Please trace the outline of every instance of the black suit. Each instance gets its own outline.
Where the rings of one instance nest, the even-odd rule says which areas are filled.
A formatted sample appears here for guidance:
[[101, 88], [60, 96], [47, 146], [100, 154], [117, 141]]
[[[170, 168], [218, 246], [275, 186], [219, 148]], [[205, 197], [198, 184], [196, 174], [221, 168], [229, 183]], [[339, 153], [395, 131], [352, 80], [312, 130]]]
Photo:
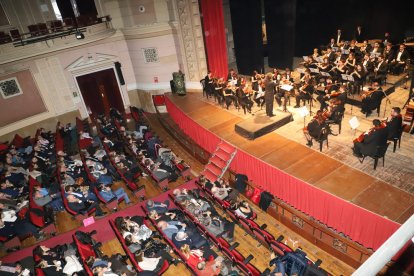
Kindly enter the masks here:
[[275, 92], [275, 88], [276, 84], [274, 82], [266, 80], [265, 85], [265, 95], [264, 95], [266, 107], [266, 115], [269, 116], [273, 116], [273, 105]]
[[388, 140], [391, 140], [395, 138], [398, 138], [401, 131], [402, 125], [402, 116], [400, 115], [398, 116], [392, 117], [391, 120], [387, 123], [388, 133]]
[[381, 82], [385, 80], [386, 79], [386, 75], [388, 71], [388, 65], [384, 60], [382, 63], [377, 65], [375, 68], [378, 69], [375, 73], [375, 76], [374, 81]]
[[392, 49], [391, 49], [387, 51], [387, 49], [384, 49], [383, 56], [384, 56], [384, 60], [388, 62], [389, 64], [395, 57], [395, 51]]
[[371, 95], [363, 99], [361, 103], [361, 111], [364, 113], [369, 113], [373, 110], [377, 108], [380, 104], [382, 100], [383, 96], [383, 91], [380, 89], [371, 94]]
[[[394, 56], [395, 61], [392, 61], [390, 64], [390, 71], [394, 74], [400, 74], [403, 70], [406, 64], [407, 59], [409, 59], [409, 54], [407, 50], [405, 48], [404, 50], [401, 54], [400, 53], [400, 51], [396, 52]], [[397, 61], [399, 54], [400, 54], [400, 57], [399, 61]]]
[[377, 147], [380, 146], [385, 146], [387, 142], [388, 132], [388, 128], [384, 127], [386, 128], [381, 128], [371, 132], [369, 135], [365, 135], [364, 140], [363, 142], [358, 142], [354, 143], [354, 151], [356, 155], [361, 156], [374, 156], [377, 151]]
[[365, 36], [363, 31], [362, 28], [360, 32], [358, 32], [358, 29], [355, 30], [354, 39], [359, 43], [360, 43], [364, 41], [365, 40]]

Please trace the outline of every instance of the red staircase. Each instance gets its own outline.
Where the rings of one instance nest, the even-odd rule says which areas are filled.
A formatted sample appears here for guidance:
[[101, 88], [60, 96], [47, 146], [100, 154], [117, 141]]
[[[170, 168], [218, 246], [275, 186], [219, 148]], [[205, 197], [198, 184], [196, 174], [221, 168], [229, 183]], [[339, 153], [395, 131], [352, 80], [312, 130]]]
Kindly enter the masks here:
[[223, 141], [221, 141], [218, 145], [215, 151], [210, 158], [208, 163], [205, 167], [201, 174], [203, 175], [212, 182], [215, 182], [217, 179], [222, 177], [227, 170], [229, 166], [237, 152], [237, 149]]

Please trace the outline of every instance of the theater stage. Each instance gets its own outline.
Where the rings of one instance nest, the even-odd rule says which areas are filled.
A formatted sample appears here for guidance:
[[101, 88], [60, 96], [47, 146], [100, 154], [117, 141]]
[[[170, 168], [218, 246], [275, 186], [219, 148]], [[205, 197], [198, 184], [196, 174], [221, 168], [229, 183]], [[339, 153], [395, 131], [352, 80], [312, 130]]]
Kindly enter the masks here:
[[[349, 166], [341, 162], [273, 132], [253, 140], [249, 140], [236, 133], [234, 129], [235, 125], [244, 119], [201, 99], [199, 93], [190, 93], [186, 96], [182, 97], [167, 93], [167, 102], [169, 101], [193, 121], [205, 129], [232, 144], [248, 154], [288, 174], [317, 189], [326, 192], [343, 201], [358, 206], [375, 214], [384, 219], [384, 228], [388, 220], [402, 224], [412, 213], [414, 209], [414, 196], [387, 183]], [[261, 185], [266, 183], [257, 183]]]

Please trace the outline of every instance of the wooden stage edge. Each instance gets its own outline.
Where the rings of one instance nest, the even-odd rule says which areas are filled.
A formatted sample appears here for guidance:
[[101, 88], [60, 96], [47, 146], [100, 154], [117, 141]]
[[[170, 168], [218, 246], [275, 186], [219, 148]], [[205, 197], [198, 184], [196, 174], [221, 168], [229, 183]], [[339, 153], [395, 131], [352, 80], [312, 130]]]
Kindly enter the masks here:
[[319, 152], [273, 132], [253, 140], [246, 139], [235, 132], [234, 125], [244, 120], [244, 119], [206, 102], [202, 101], [198, 93], [194, 92], [181, 97], [170, 93], [165, 94], [170, 100], [194, 121], [206, 129], [212, 132], [222, 139], [238, 148], [278, 169], [283, 171], [317, 188], [376, 214], [401, 224], [409, 218], [414, 208], [414, 195], [401, 190], [389, 184]]

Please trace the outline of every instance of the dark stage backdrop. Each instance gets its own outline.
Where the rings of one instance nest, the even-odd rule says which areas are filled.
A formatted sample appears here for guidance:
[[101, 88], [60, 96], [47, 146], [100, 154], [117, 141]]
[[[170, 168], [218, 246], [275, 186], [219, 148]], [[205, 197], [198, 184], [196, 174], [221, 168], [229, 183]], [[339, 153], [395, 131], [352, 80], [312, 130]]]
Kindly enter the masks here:
[[295, 51], [295, 56], [301, 56], [307, 54], [311, 54], [313, 48], [328, 44], [330, 38], [335, 37], [337, 28], [343, 29], [343, 39], [350, 40], [354, 38], [355, 31], [357, 26], [361, 25], [363, 29], [363, 36], [367, 39], [382, 39], [385, 32], [390, 32], [392, 40], [399, 43], [406, 35], [411, 36], [414, 29], [414, 21], [412, 16], [414, 3], [413, 1], [399, 0], [392, 1], [384, 0], [347, 0], [338, 2], [329, 0], [297, 0]]
[[268, 63], [270, 67], [284, 68], [288, 67], [291, 68], [294, 54], [295, 34], [296, 6], [296, 0], [281, 0], [277, 1], [271, 0], [264, 0], [264, 8], [266, 25], [268, 57]]
[[259, 1], [255, 0], [230, 0], [230, 7], [234, 41], [234, 45], [237, 65], [239, 73], [244, 74], [251, 75], [253, 70], [260, 70], [264, 67], [263, 51], [263, 47], [261, 19], [261, 6]]

